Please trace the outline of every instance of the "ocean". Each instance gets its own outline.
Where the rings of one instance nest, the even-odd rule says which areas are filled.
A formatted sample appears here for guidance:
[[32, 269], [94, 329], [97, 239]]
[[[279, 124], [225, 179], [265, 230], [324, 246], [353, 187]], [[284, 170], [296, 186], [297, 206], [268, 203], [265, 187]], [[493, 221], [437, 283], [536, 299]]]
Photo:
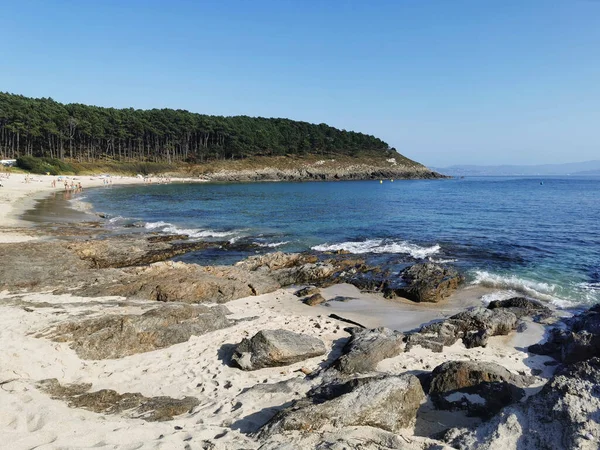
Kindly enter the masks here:
[[311, 251], [320, 252], [343, 250], [364, 256], [370, 263], [386, 265], [397, 271], [418, 261], [430, 261], [453, 265], [465, 273], [468, 283], [494, 288], [495, 292], [486, 296], [485, 301], [517, 295], [524, 295], [566, 307], [589, 305], [600, 301], [600, 177], [479, 177], [461, 179], [435, 180], [390, 180], [335, 182], [218, 184], [208, 183], [126, 186], [86, 191], [84, 201], [92, 204], [94, 210], [109, 214], [108, 226], [114, 229], [186, 234], [195, 239], [229, 242], [226, 246], [185, 255], [179, 259], [202, 264], [231, 264], [250, 255], [278, 250], [289, 252]]

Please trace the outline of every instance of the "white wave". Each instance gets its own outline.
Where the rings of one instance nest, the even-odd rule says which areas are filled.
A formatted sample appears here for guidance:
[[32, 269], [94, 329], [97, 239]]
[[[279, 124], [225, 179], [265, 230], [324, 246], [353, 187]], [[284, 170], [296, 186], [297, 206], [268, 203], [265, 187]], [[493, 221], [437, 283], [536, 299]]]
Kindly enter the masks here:
[[160, 221], [158, 222], [148, 222], [143, 226], [147, 229], [153, 230], [156, 229], [160, 228], [164, 228], [168, 226], [173, 226], [169, 223], [161, 221]]
[[159, 231], [172, 234], [186, 235], [192, 238], [200, 238], [223, 237], [231, 236], [237, 233], [233, 231], [218, 231], [207, 229], [206, 230], [200, 229], [187, 229], [181, 228], [166, 222], [161, 221], [157, 222], [149, 222], [144, 225], [146, 229]]
[[428, 257], [427, 259], [431, 262], [438, 264], [445, 264], [457, 262], [457, 259], [449, 259], [437, 258], [439, 259]]
[[121, 216], [117, 216], [109, 219], [109, 223], [113, 224], [119, 222], [123, 220], [126, 220]]
[[505, 300], [516, 297], [520, 295], [519, 293], [513, 290], [503, 290], [497, 291], [492, 293], [486, 294], [481, 297], [482, 302], [487, 305], [493, 301]]
[[267, 243], [254, 242], [254, 244], [260, 247], [275, 248], [289, 243], [291, 241], [281, 241], [283, 242]]
[[510, 275], [506, 276], [495, 274], [485, 271], [475, 271], [472, 284], [477, 284], [488, 287], [501, 289], [519, 295], [524, 295], [532, 298], [546, 301], [554, 304], [560, 307], [568, 307], [574, 305], [571, 301], [557, 296], [558, 285], [520, 278], [515, 275]]
[[379, 239], [372, 239], [359, 242], [345, 242], [337, 244], [323, 244], [312, 247], [313, 250], [320, 251], [339, 251], [344, 250], [354, 254], [371, 253], [391, 253], [408, 254], [415, 258], [424, 258], [437, 253], [441, 248], [438, 244], [430, 247], [422, 247], [418, 245], [404, 241], [395, 241]]
[[578, 284], [578, 287], [586, 291], [595, 291], [600, 290], [600, 282], [591, 283], [587, 283], [583, 282]]

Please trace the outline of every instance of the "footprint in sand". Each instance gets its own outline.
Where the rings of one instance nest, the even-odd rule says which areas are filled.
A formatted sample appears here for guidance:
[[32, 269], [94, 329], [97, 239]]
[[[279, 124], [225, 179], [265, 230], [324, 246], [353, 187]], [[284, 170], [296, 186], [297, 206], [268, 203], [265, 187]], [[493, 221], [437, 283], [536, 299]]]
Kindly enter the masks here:
[[40, 414], [35, 413], [37, 414], [28, 414], [27, 417], [27, 430], [30, 432], [35, 432], [41, 429], [46, 425], [46, 421], [44, 417]]

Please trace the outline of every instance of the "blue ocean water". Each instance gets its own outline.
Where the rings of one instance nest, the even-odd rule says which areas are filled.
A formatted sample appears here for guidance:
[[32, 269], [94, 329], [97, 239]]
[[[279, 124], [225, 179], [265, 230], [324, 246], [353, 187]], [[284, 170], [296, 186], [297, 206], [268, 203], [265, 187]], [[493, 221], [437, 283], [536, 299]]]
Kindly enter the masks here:
[[255, 253], [277, 250], [322, 252], [341, 249], [363, 255], [372, 262], [391, 264], [398, 268], [423, 259], [453, 264], [465, 272], [469, 282], [499, 289], [498, 296], [523, 294], [565, 306], [600, 302], [600, 177], [491, 178], [482, 177], [447, 180], [399, 180], [308, 183], [190, 184], [149, 185], [90, 190], [86, 196], [96, 210], [111, 214], [110, 226], [118, 228], [132, 225], [154, 231], [188, 234], [199, 239], [230, 241], [233, 245], [226, 248], [187, 255], [184, 259], [204, 264], [231, 263]]

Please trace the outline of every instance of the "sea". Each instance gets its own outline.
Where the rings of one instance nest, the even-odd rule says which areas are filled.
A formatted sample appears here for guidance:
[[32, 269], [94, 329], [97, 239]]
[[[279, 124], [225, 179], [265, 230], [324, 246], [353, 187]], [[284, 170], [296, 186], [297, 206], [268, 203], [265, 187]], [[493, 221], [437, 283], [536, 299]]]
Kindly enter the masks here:
[[325, 253], [342, 250], [364, 257], [369, 263], [391, 267], [393, 275], [415, 262], [429, 261], [454, 266], [465, 274], [468, 284], [492, 288], [494, 292], [484, 296], [483, 302], [519, 295], [550, 302], [559, 307], [581, 307], [600, 302], [600, 177], [467, 177], [459, 179], [424, 180], [390, 180], [319, 182], [206, 183], [118, 186], [88, 190], [78, 200], [88, 202], [95, 211], [108, 214], [107, 226], [118, 232], [130, 230], [187, 235], [194, 239], [225, 243], [213, 248], [185, 255], [178, 259], [201, 264], [231, 264], [251, 255], [273, 251]]

